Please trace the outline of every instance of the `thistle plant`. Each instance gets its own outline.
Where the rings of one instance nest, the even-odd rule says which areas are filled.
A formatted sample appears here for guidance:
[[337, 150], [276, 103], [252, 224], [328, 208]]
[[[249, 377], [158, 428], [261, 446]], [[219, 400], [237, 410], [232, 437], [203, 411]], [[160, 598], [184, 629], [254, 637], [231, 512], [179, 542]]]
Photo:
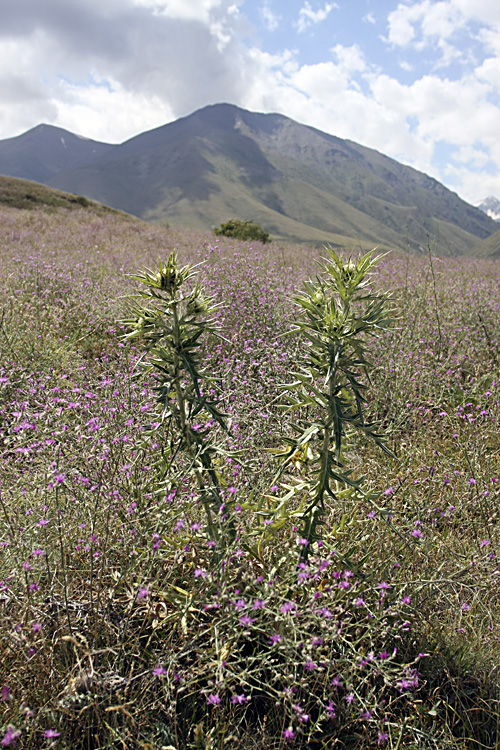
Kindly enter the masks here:
[[[205, 511], [208, 536], [212, 542], [220, 543], [221, 529], [220, 520], [225, 521], [225, 529], [230, 538], [234, 537], [234, 528], [228, 516], [213, 458], [220, 450], [210, 438], [210, 427], [216, 423], [225, 431], [228, 425], [215, 400], [210, 398], [203, 389], [203, 381], [207, 387], [200, 348], [202, 339], [210, 335], [221, 336], [213, 315], [218, 306], [212, 298], [205, 296], [199, 283], [186, 289], [187, 284], [196, 274], [195, 267], [185, 266], [180, 268], [174, 251], [164, 265], [160, 260], [158, 272], [148, 270], [130, 277], [144, 285], [137, 295], [146, 304], [136, 304], [132, 309], [133, 318], [123, 322], [131, 329], [126, 335], [127, 339], [141, 338], [144, 353], [139, 362], [149, 373], [153, 373], [156, 383], [154, 389], [160, 410], [161, 425], [165, 426], [165, 434], [161, 450], [161, 478], [175, 487], [178, 481], [191, 474], [196, 482], [199, 500]], [[182, 458], [188, 459], [188, 466], [182, 463]]]
[[391, 312], [387, 308], [387, 295], [369, 291], [370, 271], [379, 260], [372, 251], [357, 259], [344, 261], [332, 248], [326, 248], [328, 255], [322, 264], [323, 273], [313, 281], [304, 282], [304, 290], [295, 294], [294, 301], [301, 314], [290, 332], [301, 336], [305, 343], [294, 381], [284, 386], [287, 401], [282, 407], [288, 411], [299, 411], [299, 419], [291, 425], [295, 435], [284, 438], [288, 448], [280, 453], [281, 466], [276, 480], [292, 465], [298, 466], [307, 475], [291, 486], [284, 485], [288, 492], [275, 509], [275, 516], [288, 517], [283, 507], [298, 492], [303, 499], [294, 515], [303, 519], [303, 557], [307, 557], [311, 544], [318, 539], [318, 527], [322, 524], [328, 501], [338, 502], [340, 493], [355, 492], [374, 502], [378, 493], [362, 493], [363, 479], [355, 479], [351, 468], [346, 467], [345, 450], [352, 435], [358, 431], [371, 439], [388, 454], [392, 455], [375, 423], [367, 420], [365, 414], [365, 394], [368, 387], [370, 363], [367, 357], [368, 344], [367, 337], [392, 325]]

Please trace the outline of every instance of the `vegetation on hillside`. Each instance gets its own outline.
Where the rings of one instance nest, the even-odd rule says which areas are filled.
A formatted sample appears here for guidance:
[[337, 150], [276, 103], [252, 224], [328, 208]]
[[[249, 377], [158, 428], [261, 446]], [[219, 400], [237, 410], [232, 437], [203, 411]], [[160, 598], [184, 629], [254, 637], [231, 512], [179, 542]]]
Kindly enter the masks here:
[[12, 177], [0, 176], [0, 206], [22, 209], [41, 209], [46, 210], [64, 208], [71, 210], [84, 208], [88, 208], [97, 214], [115, 214], [125, 218], [126, 214], [88, 199], [80, 195], [74, 195], [57, 190], [38, 183]]
[[[498, 267], [493, 261], [387, 255], [371, 270], [370, 293], [379, 300], [391, 295], [396, 325], [367, 340], [358, 329], [363, 345], [344, 374], [362, 397], [357, 409], [342, 380], [334, 396], [344, 424], [341, 456], [330, 453], [331, 471], [348, 472], [352, 487], [335, 485], [312, 536], [307, 537], [304, 483], [316, 475], [321, 399], [330, 375], [306, 379], [303, 368], [314, 364], [316, 340], [307, 345], [297, 331], [310, 313], [337, 314], [340, 308], [322, 303], [316, 252], [274, 242], [268, 247], [146, 225], [82, 209], [45, 211], [0, 209], [3, 272], [0, 290], [0, 737], [3, 746], [30, 748], [276, 748], [301, 747], [477, 749], [498, 747], [500, 629], [498, 583], [500, 437]], [[178, 330], [165, 312], [153, 321], [130, 311], [146, 268], [166, 269], [175, 249], [181, 267], [203, 263], [166, 304], [172, 315], [177, 298]], [[210, 471], [221, 499], [209, 506], [214, 527], [230, 519], [237, 534], [212, 535], [206, 513]], [[386, 434], [391, 457], [351, 422], [362, 419]], [[354, 252], [343, 257], [344, 284], [360, 261]], [[195, 358], [196, 370], [169, 369], [180, 355]], [[346, 336], [348, 329], [332, 320], [321, 336]], [[368, 359], [369, 387], [360, 391], [362, 358]], [[212, 464], [199, 474], [205, 448]], [[280, 455], [290, 459], [279, 476]], [[155, 296], [140, 301], [148, 310]]]
[[214, 234], [233, 238], [244, 241], [258, 241], [265, 244], [271, 241], [269, 233], [263, 229], [260, 225], [255, 222], [249, 220], [231, 219], [214, 228]]

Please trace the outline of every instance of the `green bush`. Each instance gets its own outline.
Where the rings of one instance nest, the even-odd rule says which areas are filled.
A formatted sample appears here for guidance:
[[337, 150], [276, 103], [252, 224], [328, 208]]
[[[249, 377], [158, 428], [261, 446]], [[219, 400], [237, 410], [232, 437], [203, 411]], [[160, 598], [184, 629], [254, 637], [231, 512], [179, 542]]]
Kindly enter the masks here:
[[265, 244], [271, 241], [270, 235], [258, 224], [250, 220], [244, 221], [237, 219], [232, 219], [224, 223], [214, 229], [214, 234], [235, 238], [241, 240], [256, 240]]

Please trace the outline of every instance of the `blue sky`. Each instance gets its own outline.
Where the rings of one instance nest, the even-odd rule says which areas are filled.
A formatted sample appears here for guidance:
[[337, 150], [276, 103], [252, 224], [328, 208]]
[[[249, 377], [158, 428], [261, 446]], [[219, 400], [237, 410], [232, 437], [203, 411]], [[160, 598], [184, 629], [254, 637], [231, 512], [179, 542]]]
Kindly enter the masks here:
[[0, 0], [0, 139], [17, 135], [44, 121], [93, 139], [116, 143], [217, 102], [230, 102], [253, 111], [281, 113], [303, 123], [371, 147], [433, 176], [472, 203], [490, 194], [500, 196], [500, 0], [235, 0]]

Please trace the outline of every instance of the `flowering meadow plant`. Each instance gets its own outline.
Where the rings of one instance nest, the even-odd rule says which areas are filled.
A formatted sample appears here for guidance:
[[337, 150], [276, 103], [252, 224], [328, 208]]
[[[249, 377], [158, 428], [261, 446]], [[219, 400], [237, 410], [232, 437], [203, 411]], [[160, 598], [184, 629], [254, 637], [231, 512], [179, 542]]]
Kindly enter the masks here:
[[498, 510], [500, 463], [498, 377], [500, 328], [497, 263], [485, 260], [421, 258], [390, 253], [375, 261], [374, 255], [230, 241], [82, 211], [45, 213], [3, 209], [0, 218], [3, 275], [0, 286], [0, 744], [20, 748], [274, 748], [305, 747], [494, 748], [498, 743]]

